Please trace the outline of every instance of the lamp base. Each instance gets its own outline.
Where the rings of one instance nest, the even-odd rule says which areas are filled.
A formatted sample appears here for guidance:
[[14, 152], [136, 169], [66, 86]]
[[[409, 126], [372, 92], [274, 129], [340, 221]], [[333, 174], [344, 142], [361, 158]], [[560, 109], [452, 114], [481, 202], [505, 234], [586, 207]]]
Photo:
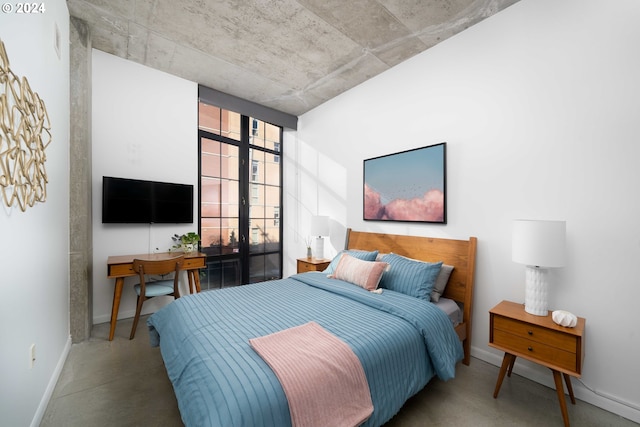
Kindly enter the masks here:
[[319, 259], [323, 259], [324, 257], [324, 238], [320, 236], [316, 238], [315, 247], [315, 257]]
[[525, 311], [533, 315], [544, 316], [548, 315], [548, 297], [547, 274], [547, 270], [545, 269], [533, 266], [526, 266], [525, 274], [526, 278], [525, 299]]

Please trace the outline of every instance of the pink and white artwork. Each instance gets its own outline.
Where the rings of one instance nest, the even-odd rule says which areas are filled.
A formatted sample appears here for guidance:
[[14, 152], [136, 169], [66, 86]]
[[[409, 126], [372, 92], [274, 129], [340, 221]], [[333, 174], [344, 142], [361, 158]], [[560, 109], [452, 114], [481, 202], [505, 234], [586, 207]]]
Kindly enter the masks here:
[[365, 220], [397, 221], [446, 223], [446, 143], [434, 145], [364, 160], [364, 182], [363, 197], [364, 201], [363, 216]]

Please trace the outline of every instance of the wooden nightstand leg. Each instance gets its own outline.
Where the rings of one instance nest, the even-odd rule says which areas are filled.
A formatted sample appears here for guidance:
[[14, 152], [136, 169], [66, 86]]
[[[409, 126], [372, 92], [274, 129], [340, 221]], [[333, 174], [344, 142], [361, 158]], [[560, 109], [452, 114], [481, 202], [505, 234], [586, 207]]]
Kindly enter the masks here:
[[515, 356], [514, 356], [511, 361], [509, 365], [508, 371], [507, 374], [508, 377], [511, 377], [512, 372], [516, 358]]
[[500, 389], [506, 373], [510, 366], [512, 366], [515, 360], [516, 356], [505, 352], [497, 381], [494, 392], [493, 397], [497, 398]]
[[571, 382], [569, 374], [563, 373], [563, 377], [564, 377], [567, 388], [571, 401], [571, 403], [575, 405], [576, 403], [573, 391]]
[[562, 377], [560, 372], [556, 370], [552, 370], [554, 378], [556, 389], [565, 427], [569, 427], [569, 420], [567, 408], [565, 399], [563, 383]]

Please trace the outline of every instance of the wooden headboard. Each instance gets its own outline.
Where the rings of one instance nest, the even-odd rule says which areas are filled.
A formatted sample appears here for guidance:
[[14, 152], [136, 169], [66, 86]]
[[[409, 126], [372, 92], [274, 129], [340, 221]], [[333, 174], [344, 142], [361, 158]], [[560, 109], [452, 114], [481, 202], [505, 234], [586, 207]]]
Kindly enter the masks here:
[[441, 261], [445, 264], [455, 266], [443, 296], [454, 300], [463, 308], [463, 322], [456, 327], [456, 331], [463, 344], [464, 352], [463, 364], [469, 365], [470, 359], [474, 279], [477, 238], [472, 236], [467, 240], [457, 240], [437, 238], [362, 232], [347, 229], [345, 249], [377, 250], [381, 253], [393, 253], [422, 261], [435, 262]]

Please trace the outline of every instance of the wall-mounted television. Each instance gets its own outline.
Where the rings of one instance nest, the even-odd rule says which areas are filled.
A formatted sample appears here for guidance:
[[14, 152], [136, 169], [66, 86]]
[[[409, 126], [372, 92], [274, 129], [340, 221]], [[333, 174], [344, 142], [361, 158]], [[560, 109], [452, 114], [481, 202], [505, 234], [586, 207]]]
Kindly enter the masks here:
[[102, 223], [193, 223], [193, 185], [110, 177], [104, 176], [102, 184]]

